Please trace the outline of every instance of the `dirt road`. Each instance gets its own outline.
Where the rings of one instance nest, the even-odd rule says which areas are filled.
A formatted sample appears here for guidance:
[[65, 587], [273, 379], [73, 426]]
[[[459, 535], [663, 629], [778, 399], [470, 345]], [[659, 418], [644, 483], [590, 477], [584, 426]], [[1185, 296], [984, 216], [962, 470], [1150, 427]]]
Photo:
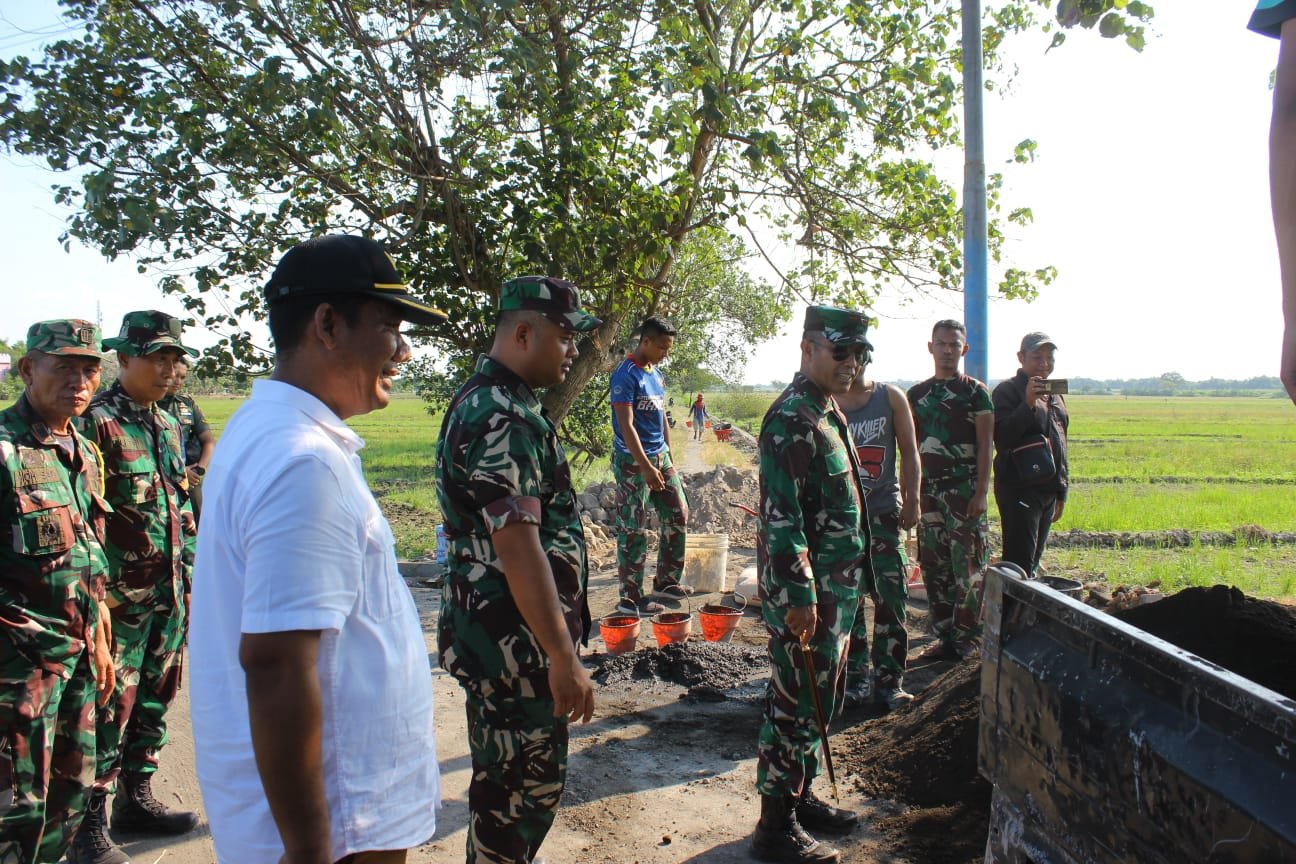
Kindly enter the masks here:
[[[721, 694], [651, 679], [599, 687], [595, 721], [572, 729], [569, 782], [557, 820], [541, 855], [550, 864], [562, 862], [670, 864], [685, 862], [747, 862], [747, 844], [760, 806], [754, 791], [756, 738], [760, 722], [761, 675], [756, 674], [749, 685]], [[438, 669], [433, 671], [437, 720], [436, 727], [444, 797], [435, 838], [411, 854], [414, 863], [462, 861], [467, 813], [466, 795], [470, 772], [460, 687]], [[188, 718], [188, 696], [183, 691], [172, 712], [171, 744], [165, 749], [156, 788], [160, 798], [175, 806], [200, 807]], [[205, 827], [179, 841], [128, 841], [123, 844], [135, 864], [208, 864], [215, 852]], [[862, 829], [842, 844], [850, 862], [897, 861], [879, 850], [879, 838]], [[591, 607], [596, 618], [610, 611], [616, 601], [615, 572], [607, 568], [591, 576]], [[423, 620], [431, 659], [438, 593], [416, 578], [408, 580]], [[838, 777], [844, 803], [878, 817], [895, 811], [883, 803], [882, 810], [855, 792], [851, 777]], [[763, 633], [753, 613], [747, 615], [734, 639], [739, 645], [763, 646]], [[753, 549], [733, 549], [729, 561], [729, 584], [753, 558]], [[596, 633], [587, 652], [593, 663], [606, 657]], [[641, 650], [655, 645], [647, 621], [638, 644]], [[919, 688], [935, 674], [918, 672], [906, 679]], [[825, 779], [818, 790], [825, 798], [830, 794]]]

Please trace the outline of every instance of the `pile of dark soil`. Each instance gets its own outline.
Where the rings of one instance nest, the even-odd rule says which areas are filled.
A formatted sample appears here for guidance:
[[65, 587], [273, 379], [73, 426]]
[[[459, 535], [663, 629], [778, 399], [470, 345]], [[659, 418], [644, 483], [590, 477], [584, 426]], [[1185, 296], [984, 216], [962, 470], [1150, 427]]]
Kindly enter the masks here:
[[879, 820], [873, 825], [883, 836], [887, 851], [903, 859], [924, 864], [969, 864], [983, 859], [989, 816], [991, 787], [977, 774], [977, 743], [980, 685], [980, 662], [971, 658], [933, 682], [911, 706], [838, 735], [835, 748], [841, 774], [852, 772], [858, 775], [857, 787], [868, 796], [906, 803], [911, 809]]
[[663, 648], [636, 651], [617, 656], [605, 655], [592, 675], [602, 685], [622, 684], [633, 681], [654, 680], [692, 688], [701, 687], [723, 690], [740, 686], [749, 682], [754, 676], [768, 673], [768, 661], [764, 649], [726, 643], [690, 641], [686, 643], [669, 644]]
[[1188, 588], [1160, 601], [1116, 613], [1116, 617], [1248, 679], [1296, 700], [1296, 610], [1273, 602], [1249, 597], [1234, 587], [1217, 585], [1209, 588]]

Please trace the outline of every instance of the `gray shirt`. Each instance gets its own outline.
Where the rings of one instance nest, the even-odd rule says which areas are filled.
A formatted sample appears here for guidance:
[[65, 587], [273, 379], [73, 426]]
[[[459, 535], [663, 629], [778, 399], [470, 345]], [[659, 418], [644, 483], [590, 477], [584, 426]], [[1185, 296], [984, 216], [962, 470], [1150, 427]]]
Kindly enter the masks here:
[[886, 385], [875, 381], [873, 392], [868, 402], [860, 408], [845, 413], [852, 439], [859, 457], [861, 482], [866, 492], [866, 509], [870, 516], [895, 512], [900, 506], [899, 491], [896, 467], [896, 434], [890, 401]]

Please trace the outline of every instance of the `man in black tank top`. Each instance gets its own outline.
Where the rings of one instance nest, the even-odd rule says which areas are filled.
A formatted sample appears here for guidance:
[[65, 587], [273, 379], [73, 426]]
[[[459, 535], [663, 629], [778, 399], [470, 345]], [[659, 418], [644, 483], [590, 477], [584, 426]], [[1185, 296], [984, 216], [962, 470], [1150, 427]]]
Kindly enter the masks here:
[[[908, 566], [900, 536], [918, 524], [920, 494], [920, 461], [912, 416], [904, 393], [894, 386], [865, 379], [872, 352], [868, 352], [850, 390], [839, 398], [860, 462], [861, 484], [866, 492], [866, 507], [870, 524], [872, 558], [876, 577], [870, 592], [874, 608], [874, 631], [871, 649], [862, 605], [852, 628], [847, 663], [846, 707], [863, 707], [870, 699], [879, 707], [890, 711], [914, 699], [902, 686], [908, 647], [906, 616]], [[901, 455], [898, 484], [896, 466], [897, 445]]]

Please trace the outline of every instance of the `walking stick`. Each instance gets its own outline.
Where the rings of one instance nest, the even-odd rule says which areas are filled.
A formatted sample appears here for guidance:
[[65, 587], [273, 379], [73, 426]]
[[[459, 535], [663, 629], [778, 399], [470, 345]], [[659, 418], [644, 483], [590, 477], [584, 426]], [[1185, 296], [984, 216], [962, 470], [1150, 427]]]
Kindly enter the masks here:
[[840, 803], [831, 754], [826, 719], [822, 699], [816, 680], [809, 646], [803, 643], [799, 645], [803, 668], [807, 677], [807, 682], [811, 691], [820, 738], [823, 746], [825, 763], [832, 788], [834, 803]]

